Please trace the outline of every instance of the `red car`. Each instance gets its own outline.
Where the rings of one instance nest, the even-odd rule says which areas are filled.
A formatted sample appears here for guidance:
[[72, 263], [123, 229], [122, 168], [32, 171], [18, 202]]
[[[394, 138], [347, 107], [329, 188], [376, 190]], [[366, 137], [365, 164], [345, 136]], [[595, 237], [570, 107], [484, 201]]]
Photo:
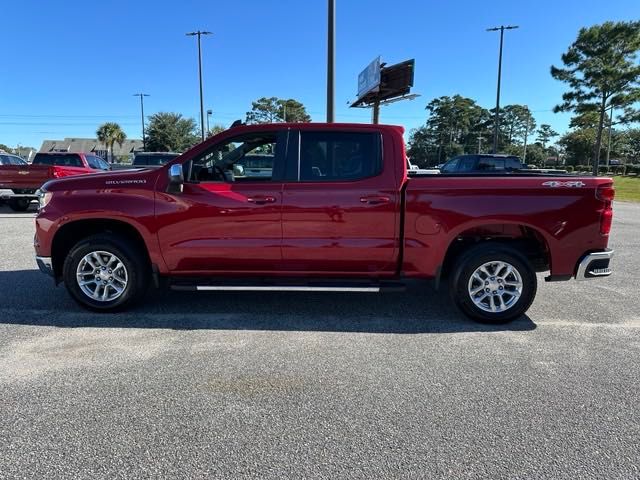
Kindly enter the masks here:
[[[536, 272], [548, 271], [547, 281], [606, 277], [610, 272], [611, 251], [607, 247], [612, 218], [613, 186], [610, 178], [544, 175], [539, 173], [449, 174], [408, 177], [402, 127], [352, 124], [271, 124], [234, 127], [206, 141], [159, 169], [115, 172], [51, 181], [45, 185], [36, 225], [35, 247], [39, 268], [65, 284], [72, 297], [84, 307], [102, 312], [125, 308], [141, 297], [148, 285], [167, 283], [172, 289], [203, 291], [234, 290], [268, 290], [373, 292], [399, 286], [405, 278], [433, 279], [438, 287], [446, 278], [453, 301], [467, 315], [482, 322], [505, 322], [524, 314], [536, 296]], [[253, 155], [273, 156], [271, 175], [251, 176], [234, 167]]]
[[31, 201], [37, 198], [35, 192], [46, 182], [51, 179], [96, 172], [110, 170], [109, 164], [99, 157], [90, 153], [73, 153], [43, 152], [36, 154], [31, 165], [14, 163], [0, 165], [0, 189], [9, 189], [13, 191], [13, 195], [7, 195], [8, 205], [15, 211], [26, 211]]

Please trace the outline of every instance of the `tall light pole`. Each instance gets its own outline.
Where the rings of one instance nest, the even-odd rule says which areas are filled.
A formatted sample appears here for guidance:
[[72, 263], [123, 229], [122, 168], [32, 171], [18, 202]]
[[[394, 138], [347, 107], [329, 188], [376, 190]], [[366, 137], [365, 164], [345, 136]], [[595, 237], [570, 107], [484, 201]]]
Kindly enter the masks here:
[[144, 97], [149, 97], [150, 95], [146, 93], [134, 93], [133, 96], [136, 97], [140, 97], [140, 120], [142, 120], [142, 150], [144, 153], [147, 149], [147, 140], [144, 134]]
[[334, 87], [335, 83], [335, 0], [328, 0], [328, 27], [327, 32], [328, 36], [327, 51], [327, 123], [333, 123], [335, 119], [334, 107], [335, 103], [335, 91]]
[[186, 33], [187, 36], [197, 36], [198, 54], [199, 85], [200, 101], [200, 117], [201, 137], [203, 142], [205, 140], [204, 123], [204, 110], [202, 78], [202, 66], [201, 43], [201, 35], [211, 35], [213, 32], [206, 31], [202, 31], [198, 30], [193, 32]]
[[493, 153], [497, 153], [498, 145], [499, 119], [500, 92], [501, 82], [501, 70], [502, 62], [503, 42], [504, 30], [516, 29], [520, 27], [516, 26], [506, 26], [502, 25], [499, 27], [495, 27], [487, 29], [487, 31], [500, 31], [499, 61], [498, 68], [497, 93], [496, 99], [496, 103], [494, 127], [493, 149]]

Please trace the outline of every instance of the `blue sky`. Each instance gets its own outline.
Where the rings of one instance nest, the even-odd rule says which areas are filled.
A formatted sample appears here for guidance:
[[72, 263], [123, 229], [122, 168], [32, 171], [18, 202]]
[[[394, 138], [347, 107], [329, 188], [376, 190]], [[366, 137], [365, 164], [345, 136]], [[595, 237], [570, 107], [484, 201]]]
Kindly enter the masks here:
[[[212, 123], [228, 124], [244, 116], [252, 101], [261, 96], [293, 97], [303, 102], [316, 122], [325, 119], [326, 0], [147, 1], [68, 1], [3, 0], [0, 57], [0, 144], [39, 146], [43, 138], [92, 137], [101, 121], [119, 121], [130, 138], [140, 138], [139, 102], [132, 94], [142, 91], [151, 95], [145, 102], [145, 113], [175, 111], [197, 119], [199, 110], [196, 42], [184, 32], [200, 29], [213, 31], [214, 35], [203, 39], [203, 63], [205, 107], [213, 109]], [[434, 97], [459, 93], [490, 109], [494, 105], [499, 34], [485, 32], [486, 27], [515, 23], [520, 29], [505, 33], [502, 105], [513, 103], [528, 104], [539, 123], [550, 123], [557, 131], [567, 130], [569, 115], [550, 112], [566, 87], [550, 77], [549, 70], [575, 38], [579, 28], [608, 20], [627, 20], [640, 18], [639, 0], [596, 1], [592, 0], [518, 1], [427, 1], [337, 0], [336, 120], [340, 121], [369, 122], [370, 110], [349, 109], [347, 103], [355, 98], [358, 72], [379, 54], [389, 64], [415, 57], [416, 63], [414, 92], [423, 95], [416, 100], [387, 106], [381, 110], [381, 121], [412, 128], [425, 123], [425, 105]]]

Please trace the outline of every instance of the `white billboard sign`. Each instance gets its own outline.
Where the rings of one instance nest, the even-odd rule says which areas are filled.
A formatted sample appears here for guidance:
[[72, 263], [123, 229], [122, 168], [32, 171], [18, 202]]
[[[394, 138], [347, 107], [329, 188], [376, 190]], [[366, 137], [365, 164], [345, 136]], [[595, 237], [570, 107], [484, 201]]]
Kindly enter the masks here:
[[357, 98], [361, 98], [368, 93], [377, 89], [380, 84], [380, 69], [381, 61], [380, 57], [377, 57], [358, 75], [358, 91]]

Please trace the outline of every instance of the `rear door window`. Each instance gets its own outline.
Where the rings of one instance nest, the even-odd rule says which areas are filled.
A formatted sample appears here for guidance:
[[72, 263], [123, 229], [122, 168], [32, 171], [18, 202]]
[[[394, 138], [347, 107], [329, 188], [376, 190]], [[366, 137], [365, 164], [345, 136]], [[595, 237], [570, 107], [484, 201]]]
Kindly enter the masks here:
[[459, 162], [458, 165], [457, 171], [461, 173], [468, 172], [470, 172], [474, 170], [476, 159], [474, 156], [469, 156], [467, 157], [461, 157]]
[[517, 170], [521, 168], [521, 163], [518, 157], [510, 157], [506, 159], [506, 164], [505, 166], [507, 170]]
[[381, 140], [379, 133], [341, 132], [302, 132], [300, 136], [300, 143], [299, 170], [298, 177], [300, 181], [310, 182], [331, 181], [351, 181], [377, 176], [382, 170]]
[[505, 159], [503, 158], [484, 157], [480, 157], [478, 164], [478, 171], [500, 171], [505, 169]]

